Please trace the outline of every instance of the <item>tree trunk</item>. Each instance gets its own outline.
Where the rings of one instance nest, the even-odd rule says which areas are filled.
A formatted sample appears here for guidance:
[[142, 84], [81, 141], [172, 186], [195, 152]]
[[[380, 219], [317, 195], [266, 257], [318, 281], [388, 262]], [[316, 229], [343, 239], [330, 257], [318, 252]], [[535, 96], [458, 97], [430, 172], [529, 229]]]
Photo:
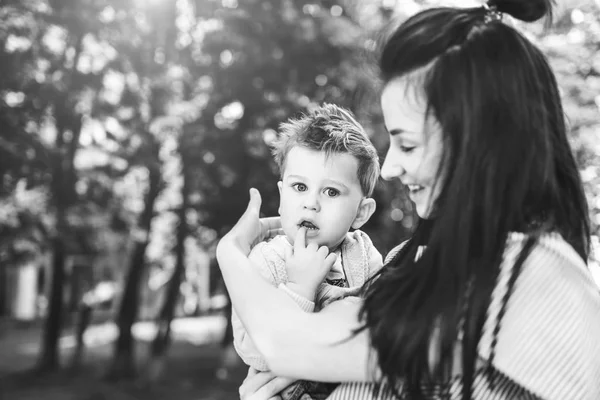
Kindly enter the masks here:
[[45, 320], [40, 357], [37, 366], [40, 371], [48, 371], [56, 369], [60, 367], [58, 343], [62, 328], [63, 312], [63, 287], [65, 275], [64, 267], [65, 259], [65, 252], [64, 243], [59, 234], [52, 240], [53, 244], [52, 273], [50, 279], [51, 283], [49, 297], [49, 302], [48, 313]]
[[82, 301], [80, 301], [77, 313], [77, 321], [75, 331], [76, 346], [72, 358], [70, 368], [73, 370], [77, 370], [81, 365], [85, 348], [84, 335], [91, 321], [93, 312], [93, 306]]
[[189, 205], [188, 200], [189, 195], [188, 190], [189, 186], [188, 175], [185, 170], [185, 164], [182, 160], [183, 168], [182, 203], [177, 213], [178, 214], [177, 239], [175, 249], [176, 262], [173, 274], [168, 284], [165, 298], [157, 323], [157, 333], [151, 347], [151, 358], [147, 375], [147, 379], [152, 382], [160, 379], [164, 370], [165, 356], [171, 341], [171, 330], [170, 326], [174, 317], [176, 305], [179, 298], [181, 282], [185, 272], [185, 242], [188, 235], [189, 228], [186, 220], [186, 213]]
[[135, 376], [135, 348], [132, 333], [132, 326], [137, 318], [140, 296], [140, 282], [143, 275], [145, 264], [145, 254], [149, 241], [149, 235], [154, 212], [154, 205], [160, 192], [161, 182], [160, 169], [158, 165], [149, 167], [149, 188], [146, 195], [144, 209], [140, 217], [138, 226], [144, 236], [139, 238], [135, 244], [126, 278], [124, 290], [121, 300], [116, 321], [118, 326], [119, 334], [113, 350], [113, 361], [108, 373], [108, 379], [127, 379]]
[[[165, 300], [163, 304], [157, 324], [157, 333], [151, 345], [151, 358], [146, 378], [150, 381], [156, 381], [163, 375], [166, 353], [171, 341], [171, 323], [173, 319], [180, 290], [181, 282], [185, 268], [183, 260], [179, 261], [179, 254], [173, 275], [168, 285]], [[178, 250], [182, 258], [184, 253], [183, 250]]]
[[7, 305], [7, 273], [6, 269], [7, 269], [6, 265], [2, 265], [0, 268], [0, 318], [8, 314]]
[[[55, 114], [58, 133], [56, 140], [56, 154], [54, 154], [52, 170], [53, 176], [51, 187], [51, 192], [56, 214], [56, 231], [52, 240], [52, 248], [53, 252], [50, 281], [49, 304], [44, 326], [41, 350], [37, 368], [41, 371], [48, 371], [57, 369], [60, 365], [58, 344], [63, 324], [63, 289], [65, 278], [65, 270], [66, 251], [64, 239], [64, 234], [67, 230], [67, 211], [69, 207], [75, 200], [75, 184], [76, 176], [73, 165], [81, 131], [81, 116], [71, 114], [65, 107], [66, 101], [56, 102], [62, 105]], [[65, 142], [65, 132], [69, 129], [74, 133], [70, 141]], [[61, 155], [65, 148], [68, 152], [68, 158]]]

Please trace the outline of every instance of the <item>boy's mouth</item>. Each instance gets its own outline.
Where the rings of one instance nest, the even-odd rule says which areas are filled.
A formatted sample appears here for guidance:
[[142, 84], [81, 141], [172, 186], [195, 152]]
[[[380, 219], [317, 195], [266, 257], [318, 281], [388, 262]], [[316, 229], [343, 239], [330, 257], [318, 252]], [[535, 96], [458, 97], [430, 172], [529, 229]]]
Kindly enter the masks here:
[[306, 221], [302, 221], [297, 225], [300, 227], [304, 227], [308, 229], [309, 230], [318, 230], [319, 228], [311, 222], [304, 220]]

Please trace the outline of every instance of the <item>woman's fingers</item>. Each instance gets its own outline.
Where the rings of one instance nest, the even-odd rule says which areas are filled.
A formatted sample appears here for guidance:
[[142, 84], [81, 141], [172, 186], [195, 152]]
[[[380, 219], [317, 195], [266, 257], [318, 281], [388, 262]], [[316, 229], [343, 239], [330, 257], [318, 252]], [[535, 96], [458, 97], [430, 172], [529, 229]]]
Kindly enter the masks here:
[[274, 229], [270, 229], [269, 228], [267, 237], [269, 238], [273, 238], [276, 236], [282, 235], [284, 234], [284, 230], [281, 228], [276, 228]]
[[[252, 368], [250, 368], [247, 376], [239, 388], [240, 399], [245, 400], [254, 400], [255, 398], [250, 396], [255, 395], [257, 391], [263, 387], [268, 383], [276, 377], [271, 372], [258, 372]], [[271, 396], [277, 393], [276, 392], [271, 394]]]
[[281, 229], [281, 222], [280, 217], [276, 216], [278, 217], [265, 217], [260, 219], [261, 223], [266, 230], [271, 231], [275, 231]]
[[269, 400], [275, 397], [276, 398], [281, 397], [277, 395], [295, 381], [295, 380], [288, 378], [276, 377], [269, 381], [261, 387], [254, 393], [247, 398], [247, 400]]
[[293, 379], [277, 377], [269, 371], [263, 372], [258, 371], [250, 367], [247, 376], [239, 389], [240, 399], [243, 400], [281, 400], [281, 398], [278, 394], [295, 381]]
[[283, 230], [281, 226], [281, 221], [280, 217], [266, 217], [264, 218], [260, 218], [261, 229], [264, 234], [261, 240], [264, 240], [273, 238], [276, 236], [284, 234]]

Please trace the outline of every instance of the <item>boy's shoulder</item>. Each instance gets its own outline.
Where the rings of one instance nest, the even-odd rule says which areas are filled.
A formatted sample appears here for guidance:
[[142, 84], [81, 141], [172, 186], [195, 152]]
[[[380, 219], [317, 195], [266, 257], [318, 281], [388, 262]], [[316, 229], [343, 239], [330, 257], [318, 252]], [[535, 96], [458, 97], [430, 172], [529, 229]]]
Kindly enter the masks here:
[[383, 264], [381, 255], [372, 242], [369, 236], [364, 232], [360, 230], [356, 230], [348, 232], [342, 246], [342, 258], [344, 267], [348, 277], [350, 286], [362, 286], [366, 280], [380, 270]]
[[342, 244], [342, 251], [346, 253], [353, 249], [360, 249], [363, 255], [370, 257], [373, 255], [379, 255], [381, 258], [380, 252], [377, 250], [368, 234], [363, 231], [357, 229], [351, 232], [348, 232]]
[[250, 258], [261, 258], [269, 262], [273, 262], [285, 259], [285, 248], [291, 246], [287, 239], [284, 235], [278, 235], [273, 238], [266, 241], [261, 242], [254, 246], [251, 251]]
[[259, 269], [264, 276], [269, 276], [274, 283], [278, 284], [287, 280], [287, 273], [285, 267], [285, 247], [290, 246], [285, 236], [279, 235], [267, 241], [261, 242], [254, 246], [250, 254], [249, 258]]
[[344, 245], [353, 244], [359, 244], [363, 246], [369, 247], [373, 246], [372, 241], [367, 233], [358, 229], [347, 233], [343, 243]]

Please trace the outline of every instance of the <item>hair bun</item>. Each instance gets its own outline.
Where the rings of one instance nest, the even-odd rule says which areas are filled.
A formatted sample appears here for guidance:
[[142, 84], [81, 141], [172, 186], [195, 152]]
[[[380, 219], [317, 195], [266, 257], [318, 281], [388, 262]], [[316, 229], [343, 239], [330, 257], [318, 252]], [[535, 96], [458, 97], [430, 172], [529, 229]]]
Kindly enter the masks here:
[[497, 11], [508, 14], [517, 19], [527, 22], [533, 22], [538, 20], [547, 15], [551, 17], [553, 0], [490, 0], [486, 3], [490, 6], [496, 6]]

